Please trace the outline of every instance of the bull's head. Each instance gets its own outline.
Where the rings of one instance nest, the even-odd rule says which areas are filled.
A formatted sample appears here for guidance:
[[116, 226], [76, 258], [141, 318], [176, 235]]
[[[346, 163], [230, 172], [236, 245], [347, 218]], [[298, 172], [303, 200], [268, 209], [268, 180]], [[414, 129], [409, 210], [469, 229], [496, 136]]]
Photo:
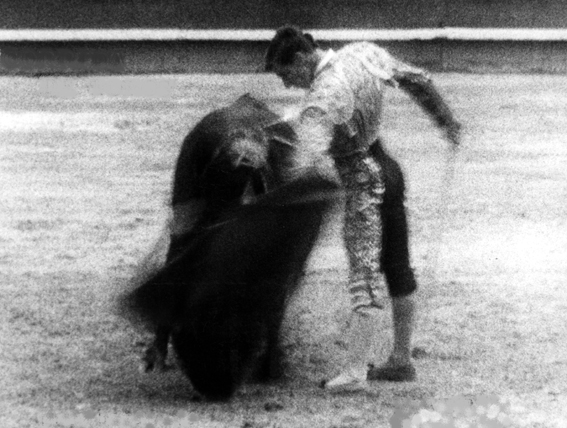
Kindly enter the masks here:
[[265, 132], [259, 128], [239, 128], [229, 134], [225, 148], [226, 155], [234, 168], [243, 167], [248, 167], [254, 169], [259, 169], [265, 167], [268, 161], [268, 142]]

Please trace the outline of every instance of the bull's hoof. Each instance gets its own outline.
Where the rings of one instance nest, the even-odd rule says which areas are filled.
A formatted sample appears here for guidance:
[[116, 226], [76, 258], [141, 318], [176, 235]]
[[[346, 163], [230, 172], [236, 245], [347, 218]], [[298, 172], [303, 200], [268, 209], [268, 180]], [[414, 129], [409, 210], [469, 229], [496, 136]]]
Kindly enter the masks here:
[[284, 371], [282, 366], [276, 366], [278, 367], [261, 368], [253, 373], [251, 380], [254, 383], [258, 383], [262, 384], [273, 383], [280, 381], [284, 375]]
[[140, 371], [144, 373], [155, 372], [161, 373], [166, 371], [170, 368], [166, 364], [166, 354], [160, 351], [154, 346], [150, 346], [145, 352], [142, 358], [142, 362], [140, 367]]
[[206, 400], [204, 396], [203, 395], [196, 391], [192, 391], [189, 400], [192, 402], [198, 403]]
[[261, 358], [258, 362], [258, 364], [252, 374], [251, 381], [257, 383], [271, 383], [276, 382], [281, 379], [284, 375], [283, 354], [278, 350], [272, 353], [268, 353]]

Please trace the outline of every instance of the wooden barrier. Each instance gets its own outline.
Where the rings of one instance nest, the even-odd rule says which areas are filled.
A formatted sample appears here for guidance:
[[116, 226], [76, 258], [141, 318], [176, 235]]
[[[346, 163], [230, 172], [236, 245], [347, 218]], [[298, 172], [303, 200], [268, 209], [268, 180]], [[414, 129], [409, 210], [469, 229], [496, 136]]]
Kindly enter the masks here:
[[[251, 30], [216, 29], [211, 30], [151, 29], [117, 29], [103, 30], [93, 29], [53, 30], [29, 29], [25, 30], [0, 30], [0, 73], [32, 75], [57, 74], [126, 74], [169, 73], [248, 73], [257, 71], [263, 60], [263, 56], [274, 31], [269, 29]], [[479, 28], [424, 28], [418, 29], [323, 29], [307, 30], [325, 46], [337, 48], [348, 42], [364, 40], [377, 42], [405, 60], [434, 71], [487, 73], [494, 72], [528, 72], [567, 73], [567, 29]]]

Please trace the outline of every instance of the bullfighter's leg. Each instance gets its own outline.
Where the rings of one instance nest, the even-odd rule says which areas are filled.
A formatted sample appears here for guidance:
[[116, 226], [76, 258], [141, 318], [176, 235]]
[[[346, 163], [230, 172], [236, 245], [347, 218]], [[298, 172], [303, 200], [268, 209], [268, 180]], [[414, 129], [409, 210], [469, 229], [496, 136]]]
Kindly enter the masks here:
[[325, 389], [335, 392], [364, 390], [367, 386], [367, 365], [372, 355], [376, 329], [377, 308], [383, 308], [379, 288], [382, 284], [380, 271], [381, 237], [382, 233], [380, 209], [383, 200], [384, 184], [380, 168], [375, 161], [364, 155], [353, 155], [347, 169], [341, 159], [336, 161], [338, 171], [347, 190], [346, 195], [343, 225], [344, 240], [349, 262], [348, 288], [351, 304], [350, 319], [345, 333], [348, 345], [348, 363], [341, 373], [323, 385]]
[[394, 344], [392, 352], [387, 362], [379, 367], [372, 367], [367, 375], [370, 380], [402, 381], [411, 381], [415, 379], [416, 372], [411, 360], [411, 348], [416, 306], [413, 294], [417, 287], [413, 270], [410, 265], [410, 259], [407, 215], [404, 203], [404, 181], [402, 171], [398, 163], [386, 154], [379, 144], [375, 144], [372, 148], [373, 155], [379, 162], [383, 170], [386, 187], [381, 213], [383, 227], [381, 265], [392, 301], [392, 309], [394, 332]]
[[410, 266], [409, 259], [407, 225], [407, 220], [403, 203], [390, 207], [384, 207], [382, 216], [385, 234], [383, 238], [383, 270], [392, 300], [392, 310], [394, 333], [394, 343], [392, 352], [387, 362], [383, 365], [370, 370], [368, 376], [370, 380], [400, 381], [411, 381], [415, 379], [416, 372], [411, 360], [411, 353], [412, 337], [416, 307], [413, 294], [417, 286], [414, 273]]

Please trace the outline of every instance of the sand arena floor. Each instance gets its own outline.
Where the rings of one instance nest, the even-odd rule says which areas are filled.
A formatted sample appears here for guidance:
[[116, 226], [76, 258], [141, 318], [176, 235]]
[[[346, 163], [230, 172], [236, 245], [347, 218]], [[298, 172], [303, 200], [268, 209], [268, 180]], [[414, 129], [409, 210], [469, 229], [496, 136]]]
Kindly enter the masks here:
[[[390, 151], [403, 164], [408, 185], [407, 204], [410, 219], [413, 262], [419, 279], [419, 316], [415, 340], [419, 380], [408, 384], [374, 383], [370, 393], [331, 397], [316, 387], [319, 381], [340, 369], [345, 357], [340, 328], [348, 307], [344, 287], [346, 263], [340, 236], [340, 212], [333, 216], [311, 260], [303, 288], [290, 308], [285, 327], [288, 375], [284, 382], [271, 386], [246, 385], [229, 404], [190, 403], [190, 385], [178, 369], [159, 376], [138, 373], [138, 358], [149, 335], [130, 326], [112, 312], [112, 300], [159, 234], [165, 218], [173, 166], [183, 136], [203, 115], [249, 91], [282, 114], [302, 93], [285, 90], [274, 77], [257, 75], [0, 78], [0, 365], [3, 383], [0, 392], [0, 425], [4, 427], [194, 426], [205, 427], [389, 427], [391, 417], [413, 421], [416, 427], [440, 426], [439, 417], [455, 415], [453, 426], [563, 427], [567, 418], [567, 209], [565, 203], [567, 195], [567, 76], [438, 74], [433, 77], [467, 129], [454, 163], [454, 176], [447, 194], [442, 191], [447, 167], [447, 145], [431, 121], [402, 92], [388, 90], [383, 133]], [[376, 364], [386, 358], [392, 341], [389, 307], [376, 319], [381, 338], [376, 345]]]

